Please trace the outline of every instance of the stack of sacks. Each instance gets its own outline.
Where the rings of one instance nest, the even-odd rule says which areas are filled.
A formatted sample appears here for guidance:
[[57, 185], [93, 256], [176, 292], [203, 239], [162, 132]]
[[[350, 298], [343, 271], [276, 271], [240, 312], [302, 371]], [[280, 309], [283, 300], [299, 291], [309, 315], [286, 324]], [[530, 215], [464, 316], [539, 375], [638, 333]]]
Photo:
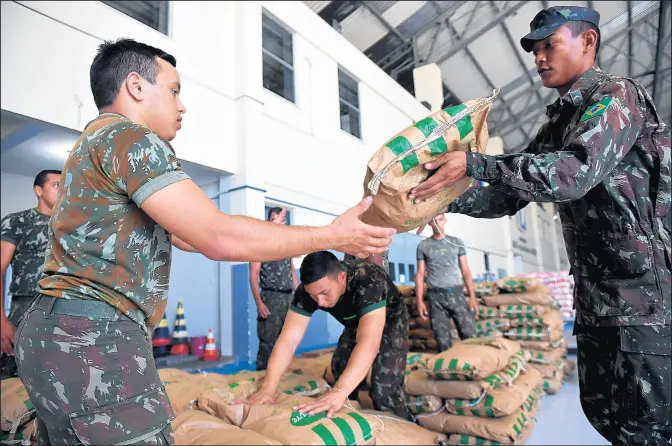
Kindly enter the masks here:
[[31, 401], [23, 384], [19, 378], [9, 378], [0, 381], [0, 407], [1, 411], [0, 426], [0, 438], [3, 442], [8, 441], [26, 440], [30, 441], [34, 440], [35, 430], [35, 422], [36, 413]]
[[450, 434], [449, 442], [453, 444], [486, 444], [492, 442], [511, 444], [523, 442], [531, 431], [541, 395], [542, 377], [538, 370], [524, 368], [530, 356], [517, 342], [501, 337], [486, 337], [466, 340], [435, 356], [429, 361], [426, 369], [413, 372], [406, 378], [405, 391], [412, 397], [421, 396], [422, 404], [409, 405], [409, 409], [420, 408], [426, 412], [438, 406], [434, 412], [417, 415], [417, 422], [430, 430]]
[[574, 284], [574, 280], [573, 276], [569, 275], [567, 271], [562, 271], [558, 272], [538, 272], [526, 274], [526, 277], [533, 278], [537, 280], [544, 285], [549, 288], [555, 300], [559, 306], [564, 321], [574, 320], [575, 316], [575, 309], [573, 308]]
[[384, 429], [377, 434], [376, 446], [393, 445], [444, 445], [448, 444], [448, 437], [444, 434], [431, 431], [409, 421], [403, 419], [390, 413], [371, 410], [363, 410], [364, 414], [377, 417], [384, 423]]
[[[410, 350], [416, 352], [425, 352], [434, 353], [438, 352], [438, 345], [431, 329], [430, 321], [421, 318], [417, 308], [415, 290], [415, 286], [399, 285], [398, 288], [406, 304], [409, 315], [409, 342]], [[455, 326], [451, 319], [451, 333], [453, 341], [458, 341], [460, 338]], [[425, 295], [425, 302], [429, 310], [429, 305]]]

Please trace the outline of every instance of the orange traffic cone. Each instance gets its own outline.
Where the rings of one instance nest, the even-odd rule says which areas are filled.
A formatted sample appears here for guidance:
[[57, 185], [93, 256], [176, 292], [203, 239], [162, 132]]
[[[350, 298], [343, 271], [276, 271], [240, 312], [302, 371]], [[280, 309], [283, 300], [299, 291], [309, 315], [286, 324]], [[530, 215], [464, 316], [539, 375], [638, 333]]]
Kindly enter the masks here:
[[218, 359], [218, 355], [216, 349], [214, 337], [211, 329], [209, 329], [203, 359], [205, 361], [215, 361]]
[[170, 354], [173, 355], [185, 355], [189, 354], [189, 344], [185, 318], [184, 317], [184, 311], [181, 299], [178, 303], [178, 307], [174, 326], [172, 347]]

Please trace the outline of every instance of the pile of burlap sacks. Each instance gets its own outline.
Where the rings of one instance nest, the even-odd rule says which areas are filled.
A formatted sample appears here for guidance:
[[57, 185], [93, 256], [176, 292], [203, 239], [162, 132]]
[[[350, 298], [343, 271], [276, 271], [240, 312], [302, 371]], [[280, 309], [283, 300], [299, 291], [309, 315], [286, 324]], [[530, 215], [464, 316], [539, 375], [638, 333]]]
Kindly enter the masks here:
[[[415, 286], [400, 285], [398, 288], [403, 298], [409, 314], [409, 348], [413, 352], [438, 353], [438, 345], [430, 325], [430, 321], [421, 318], [418, 310], [415, 290]], [[450, 327], [453, 343], [460, 340], [459, 334], [453, 321], [451, 320]], [[425, 294], [424, 301], [428, 308], [430, 307]]]

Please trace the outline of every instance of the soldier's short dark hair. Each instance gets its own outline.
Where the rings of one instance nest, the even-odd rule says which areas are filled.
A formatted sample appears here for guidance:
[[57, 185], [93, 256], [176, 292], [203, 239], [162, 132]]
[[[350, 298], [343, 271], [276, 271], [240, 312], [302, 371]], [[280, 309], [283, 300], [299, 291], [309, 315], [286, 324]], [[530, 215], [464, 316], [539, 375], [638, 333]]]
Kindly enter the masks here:
[[95, 103], [99, 110], [113, 104], [119, 93], [122, 83], [130, 73], [135, 72], [150, 83], [155, 84], [159, 68], [156, 58], [161, 58], [176, 68], [176, 58], [160, 49], [129, 39], [122, 38], [115, 41], [106, 41], [101, 44], [90, 68], [90, 84]]
[[47, 180], [49, 174], [61, 175], [63, 173], [59, 170], [41, 170], [43, 171], [39, 172], [35, 178], [33, 187], [34, 186], [44, 187], [44, 185]]
[[320, 251], [309, 254], [305, 257], [301, 265], [300, 272], [300, 276], [302, 284], [311, 284], [327, 276], [333, 277], [337, 277], [342, 270], [339, 260], [334, 254], [328, 251]]
[[601, 40], [601, 35], [599, 27], [589, 22], [583, 21], [570, 21], [566, 23], [567, 28], [570, 30], [572, 37], [577, 37], [582, 33], [589, 30], [594, 30], [597, 34], [597, 40], [595, 48], [595, 57], [596, 59], [600, 48]]
[[277, 215], [281, 213], [283, 209], [280, 207], [276, 207], [278, 206], [274, 207], [273, 207], [268, 210], [267, 219], [268, 220], [270, 221], [272, 217], [273, 213]]

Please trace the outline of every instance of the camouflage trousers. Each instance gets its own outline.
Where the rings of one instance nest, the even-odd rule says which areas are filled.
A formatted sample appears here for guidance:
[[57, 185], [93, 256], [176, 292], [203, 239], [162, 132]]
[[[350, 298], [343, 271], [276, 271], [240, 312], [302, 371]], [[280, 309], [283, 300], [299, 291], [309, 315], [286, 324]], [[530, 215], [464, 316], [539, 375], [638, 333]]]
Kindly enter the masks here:
[[472, 338], [477, 336], [477, 331], [475, 317], [473, 313], [468, 306], [467, 301], [467, 297], [463, 295], [462, 286], [443, 289], [428, 289], [427, 294], [429, 305], [429, 309], [430, 325], [438, 345], [439, 351], [443, 352], [449, 349], [452, 345], [452, 338], [451, 333], [450, 320], [453, 319], [458, 332], [462, 339]]
[[578, 351], [578, 367], [581, 404], [586, 417], [600, 434], [613, 444], [648, 445], [670, 444], [672, 440], [672, 332], [670, 326], [643, 326], [597, 327], [575, 326]]
[[[27, 312], [35, 296], [12, 296], [8, 318], [15, 328], [18, 328], [23, 317]], [[1, 369], [1, 379], [13, 377], [17, 377], [18, 375], [15, 358], [11, 355], [2, 354], [0, 359]]]
[[270, 314], [265, 320], [257, 316], [257, 331], [259, 342], [259, 346], [257, 354], [256, 367], [257, 371], [266, 369], [274, 346], [280, 334], [293, 297], [292, 293], [285, 293], [265, 290], [261, 292], [261, 300], [269, 308]]
[[[372, 365], [370, 396], [375, 410], [382, 411], [391, 411], [401, 417], [410, 420], [405, 401], [405, 396], [403, 391], [404, 375], [409, 348], [408, 339], [408, 317], [405, 311], [405, 316], [388, 331], [387, 327], [382, 337], [379, 351]], [[345, 328], [340, 336], [338, 345], [333, 355], [331, 365], [334, 378], [338, 380], [345, 369], [356, 344], [357, 330]], [[357, 389], [351, 394], [350, 399], [357, 399]], [[358, 388], [362, 386], [363, 381]]]
[[39, 418], [37, 437], [41, 444], [77, 445], [82, 444], [174, 444], [171, 422], [175, 416], [156, 369], [150, 341], [141, 326], [134, 322], [106, 303], [95, 301], [70, 300], [39, 296], [35, 304], [25, 316], [17, 331], [16, 355], [19, 374]]

